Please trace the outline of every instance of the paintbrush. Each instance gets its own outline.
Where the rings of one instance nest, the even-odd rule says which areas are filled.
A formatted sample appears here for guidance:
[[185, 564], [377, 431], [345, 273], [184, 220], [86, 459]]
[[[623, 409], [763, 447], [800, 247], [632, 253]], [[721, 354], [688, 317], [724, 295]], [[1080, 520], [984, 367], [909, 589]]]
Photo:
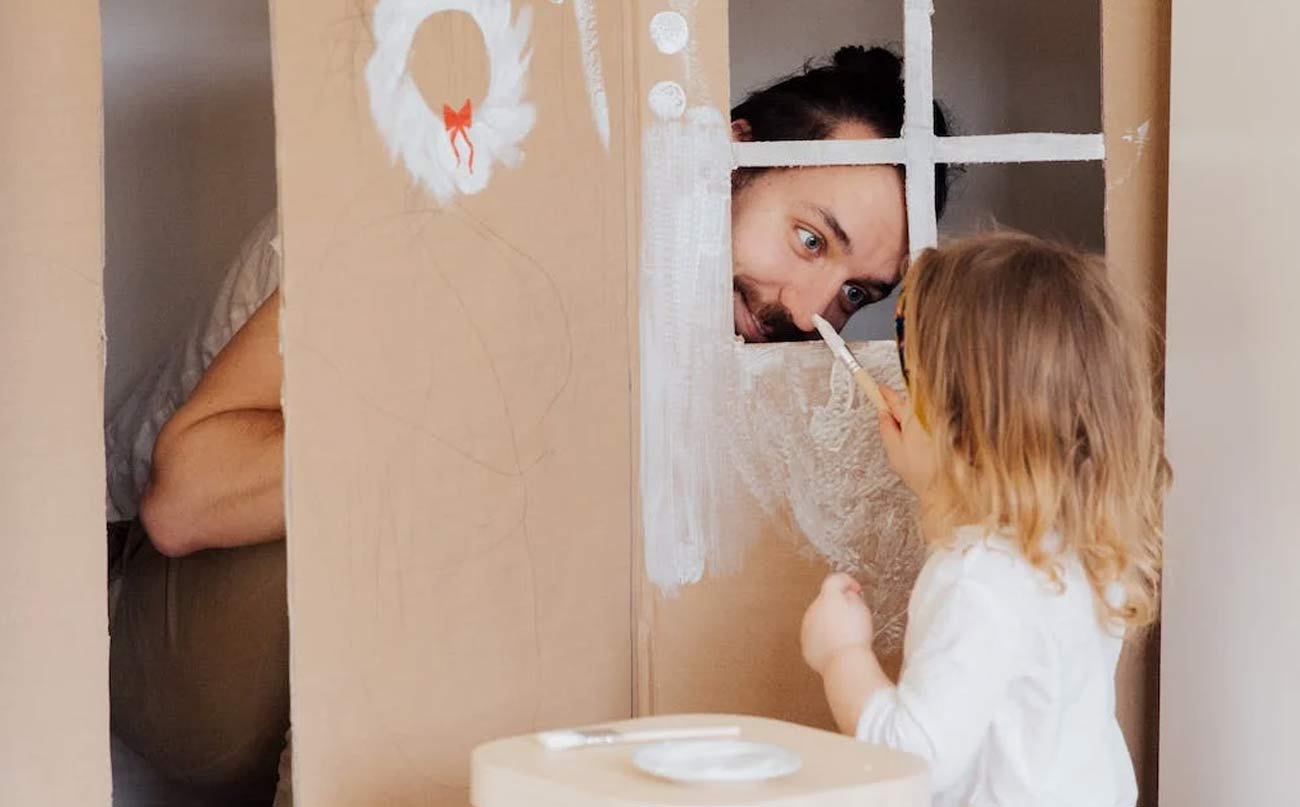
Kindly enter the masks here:
[[877, 384], [866, 369], [858, 362], [844, 340], [826, 320], [815, 313], [812, 320], [830, 350], [848, 369], [858, 387], [874, 405], [878, 412], [892, 414], [892, 410], [886, 402]]
[[622, 731], [615, 729], [564, 730], [546, 732], [536, 735], [538, 742], [549, 750], [564, 750], [578, 748], [619, 745], [677, 740], [726, 738], [740, 736], [740, 726], [718, 726], [714, 727], [693, 727], [687, 728], [649, 729]]

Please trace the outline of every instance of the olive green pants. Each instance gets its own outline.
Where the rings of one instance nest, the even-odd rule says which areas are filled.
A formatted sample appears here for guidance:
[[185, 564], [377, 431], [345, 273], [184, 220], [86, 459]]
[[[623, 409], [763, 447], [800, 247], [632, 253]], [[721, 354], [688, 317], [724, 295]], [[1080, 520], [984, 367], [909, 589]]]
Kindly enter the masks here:
[[289, 725], [288, 636], [285, 545], [281, 542], [226, 550], [210, 550], [182, 558], [167, 558], [156, 551], [138, 522], [118, 526], [117, 551], [110, 550], [110, 678], [112, 730], [117, 738], [168, 780], [217, 794], [230, 805], [271, 805], [276, 796], [279, 763]]

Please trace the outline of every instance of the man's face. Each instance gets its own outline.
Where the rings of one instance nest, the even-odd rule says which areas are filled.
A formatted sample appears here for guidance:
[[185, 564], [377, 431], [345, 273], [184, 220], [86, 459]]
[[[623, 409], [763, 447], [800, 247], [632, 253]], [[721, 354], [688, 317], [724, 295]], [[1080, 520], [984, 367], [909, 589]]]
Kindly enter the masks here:
[[[904, 182], [895, 166], [833, 166], [765, 171], [735, 193], [732, 203], [732, 239], [735, 333], [748, 342], [796, 341], [815, 337], [812, 315], [819, 314], [839, 330], [858, 309], [886, 298], [897, 283], [907, 246]], [[878, 136], [867, 126], [848, 123], [835, 131], [835, 139], [866, 139]]]

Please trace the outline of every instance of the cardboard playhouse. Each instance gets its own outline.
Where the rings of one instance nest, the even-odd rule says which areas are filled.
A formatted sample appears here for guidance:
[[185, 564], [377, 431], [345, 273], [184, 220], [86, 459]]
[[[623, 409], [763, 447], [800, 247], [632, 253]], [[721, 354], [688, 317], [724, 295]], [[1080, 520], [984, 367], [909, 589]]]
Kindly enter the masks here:
[[[821, 345], [740, 346], [731, 340], [727, 204], [732, 167], [845, 159], [809, 149], [732, 148], [727, 137], [728, 4], [679, 0], [277, 0], [271, 3], [280, 217], [285, 266], [282, 318], [295, 794], [302, 806], [467, 804], [470, 748], [488, 740], [549, 728], [676, 712], [737, 712], [829, 726], [818, 682], [799, 660], [797, 623], [828, 567], [857, 570], [879, 582], [877, 608], [901, 615], [920, 551], [907, 541], [907, 499], [897, 486], [872, 478], [879, 463], [868, 420]], [[0, 804], [109, 805], [110, 792], [104, 551], [102, 270], [104, 253], [99, 5], [83, 0], [17, 0], [0, 9], [0, 79], [8, 99], [0, 186], [0, 470], [10, 572], [0, 594]], [[862, 148], [847, 160], [926, 166], [945, 156], [956, 161], [1105, 160], [1106, 249], [1115, 273], [1158, 312], [1163, 304], [1168, 84], [1168, 3], [1106, 0], [1102, 4], [1104, 132], [1068, 135], [972, 137], [937, 143], [914, 102], [902, 142]], [[1122, 660], [1119, 707], [1146, 796], [1154, 799], [1157, 657], [1146, 636]], [[836, 455], [815, 439], [779, 473], [762, 465], [769, 424], [801, 429], [832, 409], [838, 436], [859, 439], [859, 453]], [[907, 1], [908, 99], [928, 99], [929, 4]], [[858, 498], [849, 511], [857, 542], [821, 544], [808, 524]], [[923, 182], [908, 186], [914, 247], [934, 234]], [[881, 378], [893, 378], [892, 344], [860, 348]], [[823, 491], [816, 480], [831, 467], [862, 486]], [[880, 643], [896, 667], [902, 623], [894, 619]]]

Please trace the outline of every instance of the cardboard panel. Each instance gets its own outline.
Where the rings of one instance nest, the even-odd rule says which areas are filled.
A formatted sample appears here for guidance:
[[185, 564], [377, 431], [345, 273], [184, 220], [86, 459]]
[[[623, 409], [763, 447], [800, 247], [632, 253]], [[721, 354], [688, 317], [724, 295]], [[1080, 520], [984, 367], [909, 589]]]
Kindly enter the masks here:
[[[631, 395], [626, 161], [629, 147], [623, 120], [623, 3], [511, 2], [515, 13], [532, 13], [531, 62], [523, 98], [537, 110], [518, 168], [493, 163], [487, 189], [440, 206], [388, 152], [372, 118], [364, 70], [376, 47], [370, 1], [279, 0], [272, 9], [285, 276], [283, 315], [296, 799], [312, 806], [465, 804], [470, 748], [485, 740], [541, 728], [627, 717], [631, 712]], [[437, 13], [419, 28], [408, 65], [441, 130], [444, 103], [456, 118], [467, 98], [478, 115], [490, 77], [483, 35], [467, 14]], [[609, 151], [602, 146], [589, 98], [578, 12], [593, 7], [612, 127]], [[486, 171], [487, 129], [469, 128], [479, 148], [475, 171]], [[501, 8], [501, 3], [445, 4]]]
[[101, 71], [98, 4], [92, 0], [7, 0], [0, 8], [0, 90], [6, 102], [0, 129], [0, 370], [0, 510], [5, 516], [5, 579], [0, 589], [0, 804], [108, 805], [110, 797], [104, 506], [102, 294], [103, 240]]
[[[1162, 331], [1164, 322], [1167, 254], [1169, 121], [1170, 0], [1103, 0], [1103, 118], [1107, 150], [1106, 236], [1108, 265], [1121, 285], [1147, 302], [1152, 320]], [[1159, 626], [1127, 644], [1117, 675], [1117, 709], [1137, 771], [1141, 805], [1156, 805], [1158, 793], [1159, 661]], [[1164, 358], [1163, 343], [1152, 344], [1157, 372], [1163, 374]]]
[[[831, 725], [818, 678], [799, 661], [798, 630], [802, 612], [829, 569], [800, 548], [798, 541], [773, 524], [753, 547], [738, 576], [707, 579], [671, 598], [646, 585], [638, 599], [638, 714], [659, 714], [716, 709], [789, 719], [825, 728]], [[1103, 7], [1103, 48], [1104, 122], [1107, 145], [1107, 252], [1123, 284], [1150, 301], [1158, 320], [1163, 309], [1168, 113], [1168, 2], [1105, 0]], [[1122, 661], [1118, 679], [1119, 712], [1133, 753], [1145, 801], [1154, 803], [1155, 787], [1156, 666], [1153, 635], [1133, 642]], [[696, 6], [697, 26], [705, 24], [698, 63], [713, 86], [727, 87], [725, 53], [726, 11], [722, 3]], [[887, 668], [897, 668], [899, 657], [883, 659]], [[646, 66], [655, 56], [642, 57], [643, 72], [654, 75]]]

